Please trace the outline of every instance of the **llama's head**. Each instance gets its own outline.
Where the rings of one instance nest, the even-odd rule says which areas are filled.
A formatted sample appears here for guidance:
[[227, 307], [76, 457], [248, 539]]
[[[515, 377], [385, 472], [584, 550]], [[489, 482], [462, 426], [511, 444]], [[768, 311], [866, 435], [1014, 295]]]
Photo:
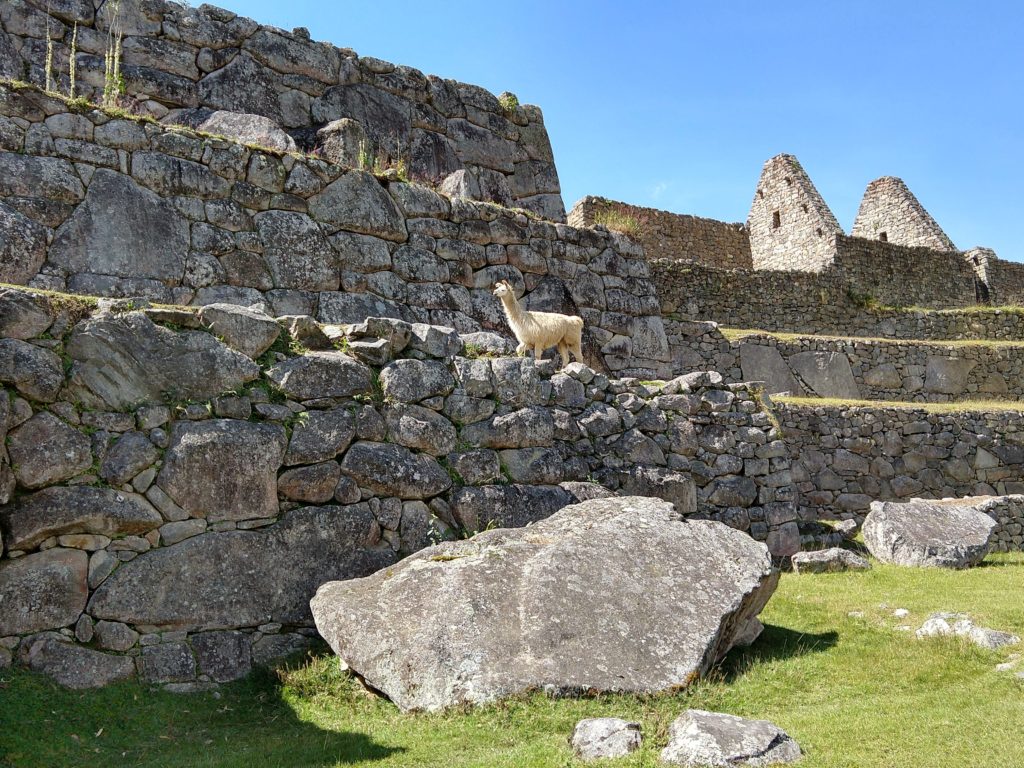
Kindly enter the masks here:
[[514, 292], [510, 283], [506, 280], [501, 280], [495, 283], [493, 291], [493, 295], [501, 298], [507, 295], [511, 295], [514, 296]]

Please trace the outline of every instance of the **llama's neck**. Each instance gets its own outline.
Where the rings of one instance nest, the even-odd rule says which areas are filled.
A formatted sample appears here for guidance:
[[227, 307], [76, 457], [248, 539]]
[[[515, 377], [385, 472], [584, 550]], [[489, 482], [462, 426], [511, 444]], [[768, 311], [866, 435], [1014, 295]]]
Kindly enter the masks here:
[[525, 326], [526, 317], [525, 312], [516, 297], [510, 292], [500, 297], [505, 313], [510, 325], [514, 331]]

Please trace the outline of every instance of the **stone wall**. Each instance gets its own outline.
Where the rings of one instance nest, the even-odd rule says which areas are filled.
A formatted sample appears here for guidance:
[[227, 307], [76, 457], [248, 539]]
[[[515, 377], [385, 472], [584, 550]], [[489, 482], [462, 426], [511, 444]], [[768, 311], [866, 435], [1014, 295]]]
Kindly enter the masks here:
[[[960, 307], [941, 311], [928, 311], [921, 308], [934, 302], [912, 301], [921, 298], [912, 286], [905, 291], [899, 287], [905, 278], [892, 272], [889, 285], [879, 285], [867, 263], [859, 273], [871, 282], [866, 286], [851, 281], [834, 268], [819, 273], [773, 270], [729, 270], [665, 260], [651, 262], [652, 279], [658, 287], [663, 314], [693, 320], [710, 320], [730, 328], [753, 328], [782, 332], [941, 340], [974, 339], [1024, 339], [1021, 315], [1014, 310], [978, 308], [966, 289], [952, 292], [960, 298]], [[890, 299], [904, 297], [903, 308], [877, 306], [866, 290], [885, 290]], [[999, 260], [997, 270], [1004, 265], [1015, 275], [1024, 271]], [[940, 307], [949, 304], [944, 300], [933, 304]], [[975, 283], [971, 276], [970, 291]]]
[[464, 332], [506, 328], [499, 301], [490, 293], [496, 279], [510, 280], [529, 308], [579, 314], [585, 319], [589, 363], [646, 377], [666, 374], [667, 349], [655, 289], [640, 247], [619, 234], [557, 225], [489, 204], [449, 198], [419, 185], [388, 181], [301, 155], [266, 152], [221, 139], [110, 116], [99, 110], [68, 111], [67, 104], [32, 91], [0, 87], [0, 246], [4, 251], [0, 281], [91, 295], [138, 296], [165, 303], [265, 303], [273, 314], [311, 314], [328, 323], [357, 322], [375, 314], [450, 326]]
[[643, 248], [648, 260], [674, 260], [732, 269], [752, 269], [751, 248], [745, 224], [720, 222], [716, 220], [641, 207], [591, 196], [587, 196], [575, 204], [568, 216], [568, 223], [578, 227], [592, 227], [606, 223], [609, 213], [629, 217], [637, 223], [637, 230], [630, 234]]
[[98, 684], [132, 675], [177, 687], [231, 680], [263, 661], [303, 647], [313, 635], [307, 602], [321, 582], [366, 575], [432, 542], [496, 526], [523, 526], [581, 498], [612, 492], [665, 497], [684, 514], [719, 519], [768, 543], [777, 555], [791, 554], [799, 545], [787, 450], [771, 420], [746, 385], [724, 385], [717, 374], [701, 373], [657, 384], [611, 379], [576, 362], [560, 374], [532, 359], [478, 356], [501, 339], [461, 337], [451, 329], [380, 318], [342, 330], [299, 316], [272, 319], [259, 312], [221, 303], [197, 310], [166, 307], [135, 309], [133, 300], [96, 300], [0, 290], [0, 605], [0, 662], [16, 657], [71, 684]]
[[794, 270], [816, 272], [825, 268], [833, 261], [835, 252], [835, 238], [843, 233], [835, 217], [796, 158], [791, 155], [781, 154], [768, 160], [763, 167], [747, 221], [753, 265], [756, 270]]
[[719, 370], [728, 382], [763, 381], [769, 393], [787, 392], [796, 396], [928, 402], [988, 399], [1024, 400], [1024, 342], [948, 344], [950, 343], [843, 337], [779, 337], [758, 332], [727, 339], [714, 322], [666, 321], [666, 328], [676, 373], [709, 369]]
[[[1024, 492], [1024, 413], [1009, 411], [972, 411], [943, 413], [909, 407], [885, 407], [812, 406], [776, 401], [773, 407], [780, 422], [790, 454], [801, 520], [864, 518], [871, 501], [1014, 494]], [[998, 535], [1000, 547], [1021, 549], [1021, 532], [1008, 517]]]
[[902, 179], [890, 176], [877, 179], [869, 183], [861, 202], [852, 230], [852, 236], [907, 246], [929, 248], [942, 251], [957, 251], [955, 245], [913, 194]]
[[358, 55], [353, 50], [311, 40], [306, 29], [288, 31], [266, 26], [223, 9], [157, 0], [122, 2], [116, 21], [112, 14], [113, 3], [96, 0], [46, 3], [33, 0], [6, 0], [0, 6], [0, 76], [45, 85], [46, 35], [53, 40], [53, 70], [61, 93], [69, 93], [68, 62], [76, 22], [76, 94], [99, 103], [104, 85], [104, 56], [112, 23], [122, 32], [124, 94], [119, 100], [122, 107], [161, 119], [178, 119], [173, 110], [201, 108], [264, 116], [290, 132], [301, 148], [329, 147], [316, 130], [344, 117], [357, 121], [374, 154], [405, 161], [413, 178], [435, 183], [464, 168], [470, 179], [458, 179], [463, 192], [474, 197], [529, 209], [549, 220], [564, 221], [565, 214], [552, 152], [540, 109], [510, 100], [503, 102], [482, 88], [424, 74], [416, 69]]

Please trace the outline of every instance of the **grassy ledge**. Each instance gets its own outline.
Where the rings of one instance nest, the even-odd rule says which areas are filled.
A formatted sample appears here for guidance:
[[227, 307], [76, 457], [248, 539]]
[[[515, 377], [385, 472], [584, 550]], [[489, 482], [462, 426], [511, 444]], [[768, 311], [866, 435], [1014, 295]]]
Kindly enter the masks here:
[[[655, 766], [671, 721], [687, 707], [705, 708], [772, 720], [796, 738], [805, 752], [800, 768], [1003, 768], [1024, 764], [1024, 681], [994, 668], [1009, 656], [946, 640], [920, 641], [900, 626], [918, 627], [933, 610], [967, 611], [979, 624], [1024, 635], [1024, 612], [1019, 610], [1024, 554], [990, 556], [982, 567], [963, 572], [878, 566], [866, 573], [785, 576], [762, 616], [767, 631], [751, 648], [734, 651], [711, 677], [682, 693], [643, 697], [625, 696], [554, 700], [536, 694], [482, 709], [433, 715], [404, 715], [387, 702], [364, 693], [329, 655], [315, 655], [274, 673], [261, 673], [223, 688], [218, 699], [211, 693], [179, 696], [128, 683], [96, 691], [67, 691], [30, 672], [6, 670], [0, 682], [0, 764], [22, 767], [88, 765], [203, 766], [488, 766], [577, 766], [566, 742], [574, 724], [583, 717], [618, 716], [641, 721], [646, 742], [640, 752], [608, 766]], [[901, 620], [891, 614], [898, 607], [911, 611]]]
[[766, 331], [759, 329], [749, 329], [727, 328], [719, 326], [719, 331], [728, 341], [733, 342], [756, 336], [772, 338], [784, 342], [794, 342], [806, 339], [846, 343], [875, 343], [911, 346], [928, 346], [946, 348], [980, 347], [1003, 348], [1024, 348], [1024, 341], [988, 340], [969, 339], [963, 340], [929, 340], [899, 339], [879, 337], [847, 336]]
[[772, 395], [770, 401], [800, 408], [828, 407], [833, 408], [863, 408], [871, 410], [886, 408], [895, 408], [935, 413], [994, 412], [1024, 412], [1024, 403], [1015, 401], [993, 400], [972, 400], [938, 403], [899, 401], [871, 400], [806, 397], [798, 397], [786, 395]]

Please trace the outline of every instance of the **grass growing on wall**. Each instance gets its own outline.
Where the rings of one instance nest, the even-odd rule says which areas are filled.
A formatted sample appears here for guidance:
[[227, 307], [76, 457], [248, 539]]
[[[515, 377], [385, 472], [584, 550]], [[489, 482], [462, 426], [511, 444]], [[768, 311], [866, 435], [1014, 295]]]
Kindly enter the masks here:
[[1024, 411], [1024, 403], [1018, 401], [1002, 400], [968, 400], [953, 402], [930, 403], [925, 402], [869, 400], [834, 398], [800, 397], [785, 395], [772, 395], [771, 400], [775, 403], [780, 403], [799, 408], [827, 407], [832, 408], [864, 408], [875, 410], [882, 408], [896, 408], [921, 411], [938, 414], [1000, 411], [1019, 412]]
[[829, 334], [818, 334], [772, 331], [760, 329], [720, 327], [718, 330], [727, 341], [737, 341], [756, 336], [767, 337], [786, 342], [796, 342], [804, 339], [830, 341], [845, 343], [875, 343], [910, 346], [928, 346], [940, 348], [961, 348], [970, 347], [993, 348], [1007, 348], [1024, 347], [1024, 341], [975, 339], [947, 340], [912, 339], [863, 336], [844, 336]]
[[[329, 655], [312, 658], [276, 675], [267, 672], [223, 688], [219, 699], [209, 693], [180, 696], [129, 683], [97, 691], [70, 692], [26, 671], [5, 671], [0, 682], [0, 763], [15, 766], [126, 765], [165, 766], [488, 766], [575, 766], [566, 740], [577, 720], [591, 716], [621, 716], [642, 722], [646, 744], [640, 753], [608, 766], [655, 766], [671, 720], [689, 706], [773, 720], [798, 740], [806, 753], [800, 768], [1002, 768], [1024, 764], [1024, 681], [993, 668], [1008, 656], [945, 640], [918, 641], [898, 625], [920, 626], [930, 611], [967, 611], [980, 624], [1024, 635], [1024, 613], [1019, 609], [1024, 555], [991, 555], [982, 567], [964, 573], [882, 566], [863, 574], [785, 576], [764, 613], [766, 632], [752, 648], [732, 654], [713, 678], [682, 694], [645, 697], [616, 696], [579, 700], [550, 700], [538, 695], [479, 710], [437, 715], [402, 715], [391, 704], [362, 692]], [[897, 607], [912, 611], [904, 620], [891, 615]]]

